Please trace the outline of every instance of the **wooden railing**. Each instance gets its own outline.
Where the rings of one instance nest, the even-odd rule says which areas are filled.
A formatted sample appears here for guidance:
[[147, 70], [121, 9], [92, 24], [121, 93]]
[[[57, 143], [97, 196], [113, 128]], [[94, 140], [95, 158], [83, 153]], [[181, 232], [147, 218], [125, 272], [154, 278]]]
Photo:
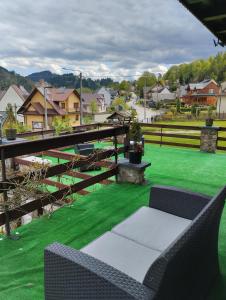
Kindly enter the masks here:
[[[3, 195], [5, 206], [5, 211], [0, 214], [0, 225], [6, 225], [6, 229], [7, 235], [10, 235], [10, 222], [27, 214], [35, 210], [41, 209], [45, 206], [54, 202], [60, 199], [64, 196], [67, 196], [82, 190], [87, 187], [96, 183], [101, 182], [112, 176], [118, 174], [117, 160], [119, 154], [124, 152], [124, 147], [118, 148], [117, 136], [128, 133], [129, 128], [126, 126], [118, 126], [115, 127], [78, 133], [74, 133], [60, 136], [41, 139], [33, 141], [24, 141], [19, 143], [0, 145], [1, 160], [2, 168], [2, 179], [0, 182], [0, 191]], [[6, 159], [15, 159], [20, 160], [19, 156], [24, 155], [28, 155], [34, 153], [45, 153], [53, 149], [70, 146], [75, 144], [113, 137], [114, 143], [113, 147], [110, 149], [98, 151], [94, 152], [91, 156], [85, 157], [71, 154], [67, 154], [67, 158], [63, 153], [59, 151], [64, 157], [68, 161], [60, 164], [48, 167], [48, 169], [41, 172], [40, 178], [44, 180], [47, 178], [64, 173], [91, 163], [98, 164], [98, 163], [108, 167], [108, 170], [101, 173], [95, 176], [82, 176], [78, 177], [85, 179], [68, 187], [62, 184], [59, 190], [48, 195], [42, 196], [32, 201], [10, 209], [7, 208], [8, 195], [8, 191], [13, 189], [20, 184], [24, 184], [24, 179], [26, 178], [30, 180], [36, 175], [35, 172], [30, 172], [26, 174], [12, 177], [9, 180], [6, 175]], [[115, 161], [111, 162], [104, 160], [113, 156], [115, 157]], [[53, 152], [53, 156], [57, 154], [55, 150]], [[76, 176], [76, 171], [72, 174]]]
[[[55, 129], [47, 129], [49, 130], [44, 130], [30, 131], [22, 133], [18, 133], [17, 136], [19, 138], [40, 137], [39, 138], [43, 138], [47, 135], [49, 136], [51, 135], [56, 136]], [[100, 128], [102, 124], [96, 123], [92, 124], [91, 124], [76, 126], [72, 127], [73, 131], [73, 133], [85, 131], [89, 130], [96, 129]], [[63, 131], [62, 134], [64, 133]]]
[[[163, 145], [177, 146], [193, 148], [198, 148], [200, 147], [200, 143], [183, 143], [175, 141], [167, 141], [163, 139], [166, 137], [171, 139], [174, 138], [186, 139], [198, 141], [200, 140], [200, 135], [201, 127], [197, 126], [172, 125], [160, 124], [154, 124], [140, 123], [141, 126], [143, 130], [143, 134], [145, 137], [145, 143], [149, 143]], [[181, 133], [177, 133], [176, 130], [182, 130], [185, 132]], [[196, 134], [192, 134], [190, 133], [194, 131], [198, 133]], [[152, 139], [152, 137], [159, 137], [159, 139]], [[154, 131], [150, 129], [156, 129], [159, 131]], [[164, 131], [167, 130], [171, 132]]]

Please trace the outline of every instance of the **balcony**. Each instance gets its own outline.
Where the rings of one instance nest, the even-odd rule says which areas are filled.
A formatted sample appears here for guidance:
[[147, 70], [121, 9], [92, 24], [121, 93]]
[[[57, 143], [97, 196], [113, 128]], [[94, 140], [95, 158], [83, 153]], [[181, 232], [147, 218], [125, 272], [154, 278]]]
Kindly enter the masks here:
[[[76, 195], [73, 203], [57, 210], [49, 218], [47, 215], [34, 220], [30, 223], [20, 227], [13, 232], [20, 234], [20, 239], [15, 241], [0, 236], [0, 250], [1, 264], [0, 281], [1, 299], [44, 299], [43, 262], [43, 251], [46, 246], [56, 241], [77, 249], [81, 248], [123, 220], [140, 207], [148, 204], [150, 188], [153, 184], [167, 185], [184, 188], [192, 191], [204, 193], [208, 195], [213, 195], [226, 183], [226, 170], [224, 166], [226, 159], [226, 154], [222, 153], [212, 154], [202, 153], [198, 150], [146, 144], [144, 160], [151, 161], [152, 166], [146, 170], [146, 178], [151, 183], [143, 186], [128, 184], [118, 184], [114, 182], [108, 185], [95, 185], [89, 188], [90, 193], [84, 196]], [[222, 216], [219, 241], [219, 253], [222, 277], [222, 282], [218, 281], [208, 299], [223, 300], [226, 296], [226, 244], [225, 240], [226, 228], [226, 208]], [[96, 143], [98, 147], [108, 147], [110, 143]], [[74, 151], [69, 149], [68, 154]]]

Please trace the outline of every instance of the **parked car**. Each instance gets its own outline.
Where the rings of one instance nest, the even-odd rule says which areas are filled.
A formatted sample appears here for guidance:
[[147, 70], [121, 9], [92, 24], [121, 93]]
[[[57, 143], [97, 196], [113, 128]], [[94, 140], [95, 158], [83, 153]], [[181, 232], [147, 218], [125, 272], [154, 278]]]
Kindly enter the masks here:
[[148, 102], [149, 109], [150, 108], [156, 108], [156, 103], [152, 100]]

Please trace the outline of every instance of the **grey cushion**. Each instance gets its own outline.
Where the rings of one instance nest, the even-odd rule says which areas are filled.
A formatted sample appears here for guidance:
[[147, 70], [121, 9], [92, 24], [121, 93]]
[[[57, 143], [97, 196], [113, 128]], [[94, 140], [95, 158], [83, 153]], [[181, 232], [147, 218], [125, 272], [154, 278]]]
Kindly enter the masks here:
[[131, 216], [121, 223], [113, 228], [112, 231], [113, 232], [127, 238], [137, 242], [142, 245], [148, 247], [152, 248], [154, 250], [163, 251], [190, 225], [191, 220], [186, 219], [170, 214], [164, 212], [159, 210], [147, 207], [142, 207], [136, 212]]
[[138, 244], [134, 242], [111, 232], [108, 232], [103, 235], [89, 244], [88, 246], [84, 247], [81, 251], [90, 255], [104, 262], [121, 271], [136, 280], [142, 283], [147, 271], [151, 265], [155, 260], [161, 253]]

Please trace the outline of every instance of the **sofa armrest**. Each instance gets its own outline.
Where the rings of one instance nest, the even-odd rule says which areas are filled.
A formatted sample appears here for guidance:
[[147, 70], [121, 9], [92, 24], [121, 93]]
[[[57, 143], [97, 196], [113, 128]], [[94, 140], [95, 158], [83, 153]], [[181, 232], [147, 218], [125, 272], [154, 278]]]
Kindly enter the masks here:
[[45, 250], [45, 300], [52, 300], [87, 299], [149, 299], [149, 300], [154, 298], [154, 292], [140, 283], [129, 277], [125, 274], [98, 260], [82, 252], [57, 243], [49, 245]]
[[190, 192], [190, 191], [179, 189], [174, 187], [164, 186], [160, 186], [156, 185], [151, 188], [149, 206], [156, 209], [181, 217], [188, 219], [193, 220], [206, 205], [210, 201], [211, 197], [202, 194]]

